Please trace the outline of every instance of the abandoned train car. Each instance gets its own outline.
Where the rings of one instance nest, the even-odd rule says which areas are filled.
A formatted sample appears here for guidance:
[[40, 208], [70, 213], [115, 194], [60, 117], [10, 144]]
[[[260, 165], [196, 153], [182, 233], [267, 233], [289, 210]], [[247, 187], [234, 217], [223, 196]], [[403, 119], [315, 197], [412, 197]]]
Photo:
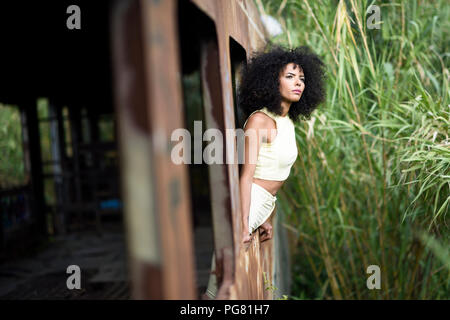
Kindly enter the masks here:
[[[30, 13], [24, 18], [35, 30], [18, 27], [13, 34], [1, 32], [2, 39], [13, 46], [0, 61], [0, 103], [17, 106], [22, 118], [26, 180], [21, 186], [0, 190], [2, 207], [1, 250], [4, 259], [8, 259], [20, 243], [30, 245], [52, 233], [65, 234], [84, 228], [87, 215], [95, 228], [101, 234], [103, 216], [110, 211], [121, 218], [126, 238], [131, 299], [198, 299], [206, 288], [210, 273], [215, 272], [218, 284], [217, 299], [272, 299], [289, 293], [290, 275], [287, 232], [280, 221], [280, 208], [271, 217], [276, 237], [263, 243], [256, 240], [247, 250], [240, 245], [239, 164], [224, 159], [237, 159], [236, 139], [227, 137], [225, 129], [241, 128], [245, 120], [236, 97], [240, 68], [252, 54], [266, 44], [268, 37], [255, 4], [250, 0], [165, 0], [161, 1], [119, 0], [95, 5], [86, 1], [78, 1], [81, 12], [81, 30], [66, 29], [66, 9], [71, 3], [63, 1], [36, 9], [62, 18], [41, 21]], [[195, 135], [194, 121], [202, 121], [201, 134], [209, 128], [218, 128], [223, 134], [225, 145], [223, 164], [176, 164], [171, 159], [171, 152], [176, 142], [171, 137], [175, 129], [184, 128]], [[49, 125], [51, 158], [44, 158], [39, 128], [43, 122]], [[48, 105], [46, 117], [39, 116], [37, 100], [45, 96]], [[56, 196], [51, 204], [45, 196], [48, 180]], [[0, 29], [12, 21], [4, 15], [10, 8], [0, 11]], [[213, 251], [216, 258], [214, 271], [210, 267]], [[19, 41], [26, 36], [30, 41]]]

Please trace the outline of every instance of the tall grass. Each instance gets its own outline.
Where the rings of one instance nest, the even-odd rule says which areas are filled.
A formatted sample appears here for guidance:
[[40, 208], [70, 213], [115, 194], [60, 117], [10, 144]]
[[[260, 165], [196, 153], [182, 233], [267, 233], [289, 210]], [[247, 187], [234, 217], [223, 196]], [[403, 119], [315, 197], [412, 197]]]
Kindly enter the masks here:
[[[445, 1], [395, 1], [255, 0], [259, 10], [278, 18], [285, 31], [271, 41], [288, 46], [308, 45], [324, 58], [328, 71], [327, 102], [316, 111], [311, 119], [298, 124], [296, 129], [299, 157], [279, 197], [286, 225], [296, 234], [291, 298], [324, 299], [450, 299], [450, 268], [448, 211], [450, 206], [450, 156], [449, 53], [450, 8]], [[368, 29], [366, 22], [370, 14], [366, 11], [371, 3], [381, 8], [381, 29]], [[368, 289], [366, 282], [369, 276], [366, 268], [371, 265], [379, 265], [381, 277], [381, 289]]]

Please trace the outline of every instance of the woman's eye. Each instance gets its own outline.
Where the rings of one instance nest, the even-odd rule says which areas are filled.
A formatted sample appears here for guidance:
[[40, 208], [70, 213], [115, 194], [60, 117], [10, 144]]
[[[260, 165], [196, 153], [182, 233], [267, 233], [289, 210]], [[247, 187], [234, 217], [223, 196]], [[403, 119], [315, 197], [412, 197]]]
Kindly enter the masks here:
[[[289, 79], [293, 78], [294, 77], [290, 75], [288, 76], [285, 77]], [[305, 80], [304, 78], [300, 78], [300, 79], [304, 84]]]

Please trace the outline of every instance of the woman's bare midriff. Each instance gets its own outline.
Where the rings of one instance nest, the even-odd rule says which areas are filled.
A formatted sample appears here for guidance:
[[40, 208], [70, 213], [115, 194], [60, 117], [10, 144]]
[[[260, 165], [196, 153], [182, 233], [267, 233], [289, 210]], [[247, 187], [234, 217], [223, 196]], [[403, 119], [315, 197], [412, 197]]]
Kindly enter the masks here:
[[277, 192], [283, 184], [285, 182], [283, 181], [266, 180], [257, 178], [253, 178], [253, 183], [257, 184], [265, 189], [273, 195], [275, 196]]

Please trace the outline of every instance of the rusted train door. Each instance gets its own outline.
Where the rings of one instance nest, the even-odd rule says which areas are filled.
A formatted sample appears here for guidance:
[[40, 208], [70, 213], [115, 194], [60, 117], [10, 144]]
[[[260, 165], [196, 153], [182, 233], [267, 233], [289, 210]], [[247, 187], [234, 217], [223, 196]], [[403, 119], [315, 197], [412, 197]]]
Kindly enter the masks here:
[[192, 241], [190, 207], [186, 167], [174, 164], [171, 160], [171, 134], [174, 129], [183, 127], [183, 114], [179, 76], [178, 42], [175, 16], [176, 12], [176, 1], [154, 1], [123, 0], [117, 1], [113, 10], [111, 40], [113, 45], [115, 80], [115, 99], [119, 122], [121, 162], [124, 204], [129, 250], [129, 260], [132, 279], [132, 299], [196, 299]]
[[[115, 76], [115, 96], [118, 119], [125, 219], [127, 228], [130, 266], [132, 278], [132, 297], [138, 299], [196, 299], [194, 253], [187, 170], [186, 166], [174, 164], [171, 160], [172, 145], [170, 138], [174, 129], [183, 128], [183, 108], [181, 99], [179, 54], [176, 13], [178, 1], [121, 0], [116, 2], [112, 19], [112, 36]], [[239, 239], [241, 224], [240, 220], [239, 173], [235, 140], [231, 138], [225, 138], [224, 158], [234, 163], [209, 168], [210, 184], [220, 185], [211, 194], [216, 261], [219, 289], [217, 298], [232, 299], [270, 299], [272, 295], [265, 292], [263, 273], [267, 272], [268, 282], [273, 281], [275, 255], [274, 242], [263, 244], [256, 243], [247, 251], [242, 250]], [[215, 1], [201, 0], [180, 0], [196, 5], [214, 21], [217, 37], [216, 41], [203, 41], [200, 48], [200, 57], [205, 121], [208, 127], [217, 127], [223, 132], [227, 129], [234, 129], [242, 119], [235, 120], [236, 109], [233, 100], [233, 63], [230, 51], [230, 42], [242, 47], [248, 55], [264, 43], [254, 3], [244, 0]]]

